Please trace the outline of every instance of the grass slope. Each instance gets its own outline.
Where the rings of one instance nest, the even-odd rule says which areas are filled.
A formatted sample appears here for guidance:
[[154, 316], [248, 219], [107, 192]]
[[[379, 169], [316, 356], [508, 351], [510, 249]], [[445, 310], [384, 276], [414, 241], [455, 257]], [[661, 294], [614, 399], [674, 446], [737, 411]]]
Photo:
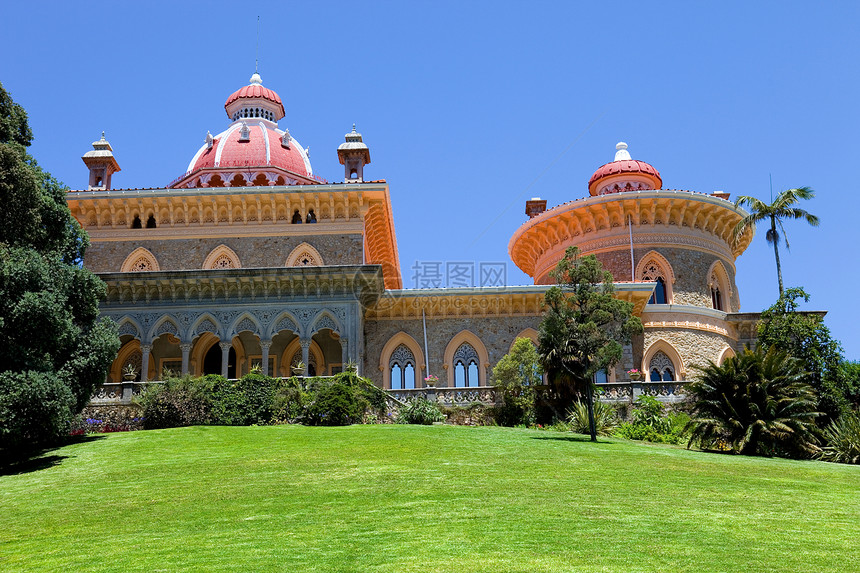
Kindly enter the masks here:
[[199, 427], [108, 435], [53, 451], [54, 463], [36, 471], [0, 476], [0, 570], [7, 571], [440, 571], [444, 572], [673, 571], [856, 571], [860, 534], [860, 467], [808, 462], [723, 456], [616, 440], [592, 444], [577, 436], [519, 429], [374, 425], [341, 428], [271, 427]]

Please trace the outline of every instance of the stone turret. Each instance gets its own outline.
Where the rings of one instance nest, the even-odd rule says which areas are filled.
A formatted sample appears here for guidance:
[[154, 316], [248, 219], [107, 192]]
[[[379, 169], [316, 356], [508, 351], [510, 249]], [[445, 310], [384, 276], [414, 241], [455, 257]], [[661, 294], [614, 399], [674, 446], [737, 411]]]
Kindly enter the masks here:
[[121, 170], [119, 165], [112, 152], [112, 147], [106, 139], [103, 131], [101, 139], [93, 143], [93, 150], [86, 153], [82, 156], [82, 159], [89, 169], [89, 179], [88, 190], [106, 190], [111, 189], [111, 178], [112, 174]]
[[340, 145], [337, 150], [340, 163], [345, 166], [345, 177], [344, 181], [348, 183], [363, 182], [363, 166], [371, 162], [368, 146], [362, 142], [362, 135], [356, 132], [355, 124], [353, 124], [352, 131], [345, 136], [345, 142]]

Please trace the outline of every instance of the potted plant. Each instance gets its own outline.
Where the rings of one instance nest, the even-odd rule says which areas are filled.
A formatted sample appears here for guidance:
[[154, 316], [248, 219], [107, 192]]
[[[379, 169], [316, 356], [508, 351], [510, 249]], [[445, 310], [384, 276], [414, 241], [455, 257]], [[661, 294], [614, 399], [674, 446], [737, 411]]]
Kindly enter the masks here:
[[424, 378], [424, 382], [426, 386], [430, 388], [434, 388], [437, 386], [438, 382], [438, 377], [434, 375], [431, 374]]
[[345, 373], [346, 372], [353, 373], [357, 373], [358, 367], [357, 363], [354, 360], [350, 359], [346, 364], [344, 368]]
[[292, 371], [294, 376], [300, 377], [304, 375], [304, 370], [305, 366], [303, 362], [299, 361], [292, 367]]
[[631, 380], [634, 381], [641, 381], [643, 377], [642, 373], [640, 370], [636, 369], [632, 369], [627, 371], [628, 375], [629, 375]]
[[138, 371], [133, 364], [129, 363], [124, 367], [122, 372], [123, 374], [123, 379], [127, 381], [133, 381], [137, 378]]

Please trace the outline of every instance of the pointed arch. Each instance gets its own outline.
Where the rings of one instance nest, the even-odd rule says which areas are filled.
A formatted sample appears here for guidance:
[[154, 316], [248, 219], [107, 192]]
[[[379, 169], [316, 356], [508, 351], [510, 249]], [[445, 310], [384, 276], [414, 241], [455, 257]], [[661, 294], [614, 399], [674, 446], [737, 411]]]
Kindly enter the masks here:
[[716, 362], [717, 365], [720, 366], [724, 363], [726, 359], [736, 356], [736, 352], [732, 348], [727, 346], [721, 352]]
[[[127, 364], [131, 364], [136, 368], [137, 372], [136, 380], [141, 380], [142, 355], [141, 350], [141, 342], [137, 339], [132, 339], [121, 346], [114, 361], [113, 362], [109, 371], [108, 380], [116, 383], [123, 381], [123, 371]], [[154, 366], [154, 360], [150, 351], [148, 373], [152, 373]], [[149, 377], [147, 379], [151, 380], [153, 378]]]
[[164, 334], [171, 334], [177, 338], [181, 338], [181, 332], [175, 319], [169, 315], [164, 315], [157, 320], [152, 329], [148, 332], [147, 340], [152, 341], [158, 338]]
[[139, 247], [126, 257], [121, 267], [121, 272], [142, 272], [159, 271], [160, 268], [156, 258], [147, 248]]
[[488, 353], [483, 343], [478, 336], [469, 330], [462, 330], [452, 338], [445, 349], [443, 366], [447, 371], [448, 387], [455, 387], [455, 371], [454, 356], [458, 349], [465, 343], [471, 345], [476, 352], [478, 359], [478, 365], [479, 386], [487, 386], [487, 369], [489, 366], [489, 360]]
[[241, 264], [237, 255], [231, 248], [222, 244], [213, 249], [206, 258], [203, 265], [203, 269], [220, 269], [241, 268]]
[[712, 303], [714, 309], [727, 312], [731, 312], [732, 307], [731, 303], [732, 297], [731, 282], [727, 271], [721, 260], [717, 259], [710, 267], [707, 274], [707, 284]]
[[288, 267], [301, 266], [323, 266], [324, 263], [319, 251], [307, 242], [302, 242], [290, 252], [284, 265]]
[[509, 347], [509, 351], [513, 349], [514, 343], [515, 345], [517, 339], [522, 338], [529, 338], [537, 348], [539, 344], [538, 342], [539, 338], [538, 331], [530, 327], [523, 330], [518, 334], [514, 338]]
[[[665, 304], [673, 304], [673, 285], [675, 281], [674, 273], [671, 265], [667, 259], [661, 254], [655, 250], [651, 250], [642, 257], [636, 267], [635, 274], [637, 280], [648, 282], [658, 282], [658, 290], [661, 286], [661, 282], [665, 293]], [[655, 294], [651, 300], [655, 300], [657, 293], [655, 288]]]
[[425, 375], [422, 375], [425, 365], [425, 358], [420, 345], [413, 337], [403, 331], [400, 331], [391, 337], [383, 347], [380, 355], [379, 368], [383, 375], [383, 388], [391, 388], [391, 372], [390, 363], [392, 355], [397, 348], [401, 345], [405, 345], [412, 353], [415, 359], [416, 364], [414, 365], [416, 382], [415, 388], [424, 387], [423, 379]]
[[141, 339], [143, 330], [139, 323], [127, 315], [119, 319], [117, 326], [118, 333], [120, 337], [127, 335], [139, 340]]
[[314, 326], [307, 330], [309, 336], [312, 336], [321, 330], [327, 328], [338, 334], [343, 334], [344, 330], [339, 320], [336, 319], [332, 313], [327, 310], [321, 310], [310, 323]]
[[651, 361], [657, 353], [661, 352], [666, 355], [672, 363], [676, 380], [686, 380], [686, 372], [684, 363], [679, 353], [673, 345], [664, 339], [660, 338], [649, 346], [643, 356], [641, 371], [646, 374], [646, 381], [650, 370]]
[[283, 311], [272, 321], [267, 334], [268, 334], [267, 338], [270, 340], [281, 332], [284, 331], [290, 331], [297, 335], [301, 334], [298, 320], [289, 311]]
[[220, 339], [222, 329], [220, 324], [212, 314], [208, 313], [204, 313], [195, 320], [188, 332], [188, 339], [192, 340], [197, 337], [208, 332]]
[[228, 338], [235, 338], [239, 333], [247, 330], [259, 338], [262, 335], [263, 329], [256, 317], [249, 313], [245, 312], [235, 319], [228, 330]]

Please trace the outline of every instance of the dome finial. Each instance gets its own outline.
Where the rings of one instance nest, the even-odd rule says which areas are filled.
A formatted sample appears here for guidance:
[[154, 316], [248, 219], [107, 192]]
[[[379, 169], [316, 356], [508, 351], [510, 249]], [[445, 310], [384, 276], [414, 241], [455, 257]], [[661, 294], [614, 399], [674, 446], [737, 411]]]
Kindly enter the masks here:
[[255, 70], [254, 74], [251, 76], [250, 81], [250, 85], [262, 85], [262, 81], [261, 77], [257, 71]]
[[352, 133], [356, 133], [356, 125], [357, 124], [353, 123], [352, 128]]
[[616, 148], [616, 153], [614, 159], [614, 161], [628, 160], [632, 159], [628, 151], [627, 152], [628, 146], [624, 141], [617, 143]]

